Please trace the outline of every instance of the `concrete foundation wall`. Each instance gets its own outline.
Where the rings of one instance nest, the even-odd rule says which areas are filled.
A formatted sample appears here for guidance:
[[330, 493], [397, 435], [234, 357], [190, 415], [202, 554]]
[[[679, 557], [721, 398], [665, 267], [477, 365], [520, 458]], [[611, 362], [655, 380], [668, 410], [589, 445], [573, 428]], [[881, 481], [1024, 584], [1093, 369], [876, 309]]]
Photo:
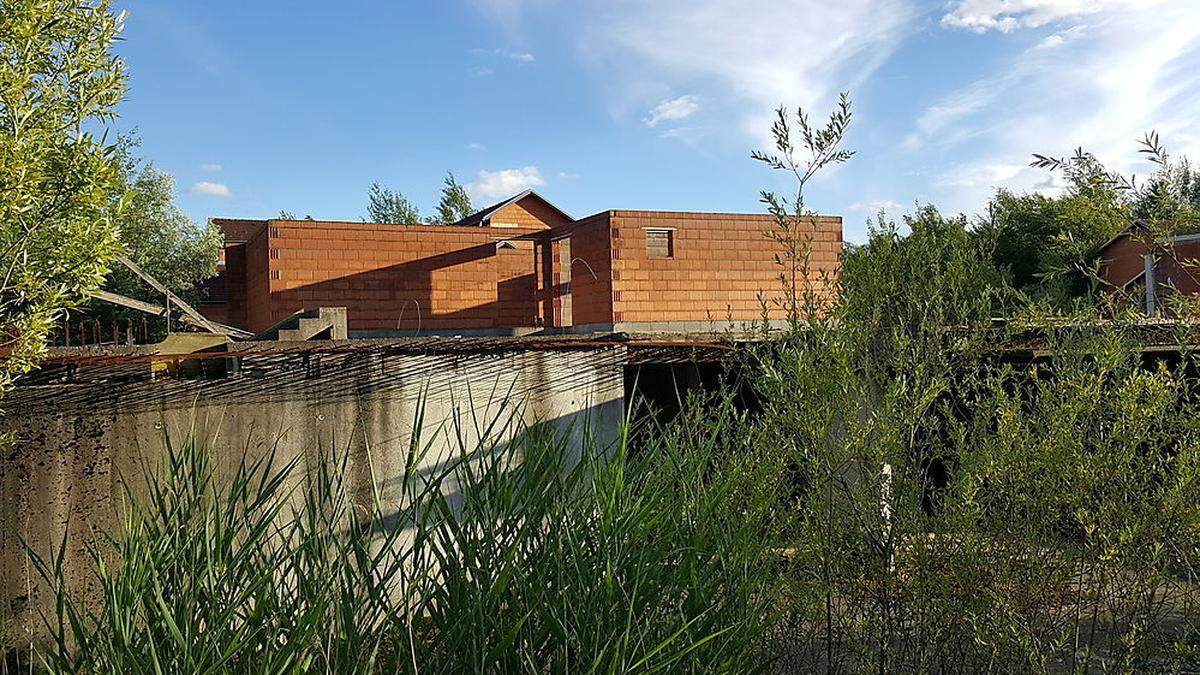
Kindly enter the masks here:
[[[424, 403], [421, 439], [433, 439], [430, 466], [456, 453], [455, 435], [461, 431], [469, 449], [481, 431], [499, 418], [495, 433], [503, 441], [521, 426], [514, 421], [550, 424], [568, 436], [575, 452], [590, 434], [600, 445], [615, 443], [624, 412], [623, 366], [625, 348], [609, 347], [586, 350], [427, 355], [365, 353], [292, 355], [245, 358], [238, 373], [210, 379], [164, 379], [127, 382], [89, 381], [86, 369], [75, 373], [76, 384], [45, 384], [19, 387], [5, 398], [0, 430], [16, 434], [16, 447], [0, 464], [0, 630], [21, 632], [40, 623], [36, 610], [50, 610], [52, 599], [25, 555], [22, 539], [44, 557], [51, 556], [67, 533], [66, 570], [86, 594], [91, 571], [85, 548], [97, 531], [111, 530], [119, 517], [120, 478], [141, 476], [142, 462], [157, 463], [163, 456], [163, 433], [182, 441], [192, 432], [209, 440], [224, 470], [231, 470], [245, 447], [252, 456], [260, 456], [276, 443], [279, 463], [298, 456], [315, 458], [332, 447], [349, 452], [347, 484], [355, 495], [369, 500], [372, 490], [372, 468], [385, 501], [399, 493], [396, 481], [414, 431], [416, 411]], [[132, 369], [148, 370], [143, 362]]]

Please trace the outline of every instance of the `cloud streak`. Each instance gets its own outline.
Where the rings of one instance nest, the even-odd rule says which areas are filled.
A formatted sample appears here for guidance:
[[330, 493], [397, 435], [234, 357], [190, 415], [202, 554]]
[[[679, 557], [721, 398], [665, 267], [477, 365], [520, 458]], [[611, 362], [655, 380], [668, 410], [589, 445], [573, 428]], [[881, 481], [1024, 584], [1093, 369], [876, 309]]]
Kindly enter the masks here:
[[643, 109], [672, 91], [690, 91], [706, 104], [706, 114], [713, 113], [715, 127], [737, 129], [757, 140], [765, 140], [772, 109], [781, 104], [812, 106], [827, 103], [838, 90], [860, 83], [888, 58], [911, 26], [916, 14], [910, 0], [843, 0], [835, 4], [822, 0], [799, 0], [782, 4], [771, 0], [641, 0], [598, 7], [581, 40], [583, 56], [611, 82], [618, 102]]
[[1200, 121], [1193, 112], [1200, 106], [1200, 6], [1191, 0], [1151, 0], [1152, 10], [1146, 2], [1103, 0], [1099, 2], [963, 0], [942, 18], [942, 25], [976, 32], [1029, 30], [1047, 33], [1037, 42], [1012, 57], [994, 72], [937, 101], [922, 113], [904, 144], [907, 150], [934, 148], [955, 159], [934, 181], [935, 193], [954, 209], [979, 210], [993, 188], [1053, 191], [1057, 187], [1045, 172], [1028, 168], [1031, 153], [1063, 155], [1080, 146], [1094, 152], [1111, 167], [1126, 172], [1139, 168], [1133, 143], [1146, 131], [1156, 128], [1173, 152], [1196, 155]]
[[942, 26], [971, 30], [978, 33], [994, 30], [1005, 33], [1021, 28], [1036, 28], [1060, 21], [1080, 18], [1125, 9], [1146, 9], [1158, 4], [1163, 4], [1166, 0], [961, 0], [951, 5], [952, 9], [941, 17]]
[[495, 49], [473, 49], [469, 52], [476, 56], [495, 57], [502, 58], [522, 63], [533, 63], [536, 59], [533, 53], [525, 51], [513, 51], [500, 48]]
[[664, 122], [683, 120], [695, 113], [699, 107], [695, 96], [689, 95], [684, 95], [676, 98], [665, 100], [653, 108], [645, 120], [646, 126], [653, 128]]

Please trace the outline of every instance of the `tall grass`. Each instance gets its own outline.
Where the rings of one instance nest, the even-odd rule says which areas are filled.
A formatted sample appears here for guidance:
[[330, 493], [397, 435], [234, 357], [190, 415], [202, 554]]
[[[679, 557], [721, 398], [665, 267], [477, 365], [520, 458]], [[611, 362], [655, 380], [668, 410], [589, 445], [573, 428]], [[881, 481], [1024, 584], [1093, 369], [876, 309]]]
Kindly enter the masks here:
[[461, 432], [454, 457], [431, 458], [436, 438], [414, 438], [399, 476], [400, 497], [351, 493], [345, 482], [349, 452], [327, 450], [306, 464], [273, 451], [238, 459], [228, 471], [201, 438], [165, 439], [165, 462], [125, 485], [125, 516], [120, 531], [92, 551], [101, 599], [87, 603], [73, 594], [58, 557], [35, 562], [60, 593], [50, 624], [53, 640], [39, 651], [46, 666], [56, 672], [710, 672], [750, 672], [766, 667], [760, 638], [770, 625], [776, 597], [773, 570], [767, 551], [773, 519], [769, 492], [778, 471], [745, 434], [729, 400], [716, 399], [695, 407], [632, 456], [623, 440], [614, 448], [568, 446], [568, 435], [547, 426], [521, 426], [517, 416], [490, 424], [479, 442], [469, 443]]

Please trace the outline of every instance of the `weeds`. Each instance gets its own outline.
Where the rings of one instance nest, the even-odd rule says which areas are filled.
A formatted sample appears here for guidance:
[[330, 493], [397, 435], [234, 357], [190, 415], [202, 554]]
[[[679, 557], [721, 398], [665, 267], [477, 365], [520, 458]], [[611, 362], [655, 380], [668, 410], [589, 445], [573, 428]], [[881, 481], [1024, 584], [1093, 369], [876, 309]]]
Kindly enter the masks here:
[[430, 456], [434, 438], [414, 438], [399, 481], [399, 499], [350, 493], [343, 482], [348, 454], [328, 451], [307, 463], [269, 451], [222, 469], [203, 440], [193, 437], [178, 444], [167, 438], [165, 464], [124, 485], [126, 510], [122, 530], [92, 551], [102, 601], [92, 604], [75, 597], [55, 560], [36, 560], [39, 569], [60, 592], [50, 627], [54, 639], [39, 654], [55, 672], [719, 672], [758, 671], [767, 657], [758, 648], [775, 603], [769, 557], [771, 465], [738, 429], [742, 421], [728, 401], [718, 399], [661, 433], [634, 458], [624, 448], [566, 447], [566, 436], [541, 425], [500, 433], [515, 417], [494, 423], [482, 441], [443, 459]]

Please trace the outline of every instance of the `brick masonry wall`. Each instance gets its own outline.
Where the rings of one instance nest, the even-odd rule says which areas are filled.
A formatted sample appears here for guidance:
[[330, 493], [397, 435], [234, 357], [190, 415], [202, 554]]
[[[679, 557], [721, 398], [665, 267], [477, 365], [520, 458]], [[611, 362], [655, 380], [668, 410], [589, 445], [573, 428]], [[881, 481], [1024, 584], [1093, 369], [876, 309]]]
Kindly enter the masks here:
[[246, 244], [233, 244], [225, 248], [225, 270], [224, 268], [226, 296], [225, 311], [226, 319], [223, 323], [230, 325], [239, 326], [247, 324], [246, 289]]
[[247, 314], [246, 265], [246, 243], [265, 232], [267, 221], [246, 219], [214, 218], [210, 221], [221, 233], [225, 244], [221, 252], [222, 265], [214, 285], [221, 289], [226, 302], [218, 303], [204, 303], [198, 308], [201, 313], [214, 321], [238, 327], [246, 327], [249, 323]]
[[613, 323], [611, 236], [610, 215], [608, 211], [575, 222], [570, 228], [572, 315], [574, 325], [604, 324]]
[[[259, 331], [299, 309], [326, 306], [347, 306], [350, 330], [436, 330], [512, 328], [551, 325], [556, 312], [574, 325], [758, 320], [762, 314], [758, 294], [779, 298], [782, 292], [773, 258], [777, 247], [761, 234], [771, 221], [767, 215], [624, 211], [607, 211], [572, 223], [534, 199], [502, 210], [502, 217], [514, 220], [536, 216], [559, 224], [548, 230], [541, 219], [537, 228], [414, 226], [335, 222], [265, 220], [245, 245], [232, 245], [226, 250], [229, 304], [212, 310], [232, 324]], [[834, 273], [842, 247], [841, 218], [822, 217], [814, 236], [812, 262], [815, 276]], [[645, 228], [672, 228], [674, 255], [670, 258], [647, 257]], [[563, 296], [553, 297], [554, 278], [565, 291], [566, 265], [570, 265], [570, 307]], [[496, 249], [497, 240], [517, 241], [515, 249]], [[783, 319], [784, 309], [772, 306], [771, 318]]]
[[[773, 299], [781, 296], [783, 290], [778, 277], [782, 268], [772, 261], [778, 246], [762, 235], [772, 221], [767, 214], [711, 214], [674, 212], [614, 211], [611, 216], [613, 323], [659, 322], [752, 321], [761, 318], [760, 292]], [[836, 274], [838, 259], [843, 247], [841, 217], [820, 217], [814, 233], [810, 263], [814, 279]], [[673, 228], [673, 258], [647, 258], [645, 228]], [[786, 317], [783, 308], [771, 306], [770, 317], [776, 320]]]
[[496, 251], [496, 281], [498, 308], [497, 327], [530, 327], [536, 325], [538, 316], [537, 297], [537, 280], [534, 253], [536, 242], [528, 240], [514, 242], [518, 249], [503, 248]]
[[498, 228], [510, 227], [515, 226], [520, 228], [539, 229], [545, 229], [563, 226], [573, 222], [554, 209], [546, 205], [536, 198], [528, 197], [507, 206], [493, 214], [490, 219], [491, 225]]
[[[384, 225], [355, 223], [295, 221], [269, 221], [270, 308], [272, 323], [299, 309], [323, 306], [346, 306], [349, 330], [482, 329], [505, 327], [505, 321], [525, 321], [533, 302], [523, 301], [518, 307], [501, 309], [501, 285], [506, 299], [513, 298], [516, 289], [529, 279], [521, 279], [520, 267], [532, 276], [534, 267], [532, 247], [497, 254], [496, 243], [499, 239], [527, 237], [533, 230], [502, 228]], [[254, 329], [261, 329], [261, 318]]]
[[271, 296], [272, 286], [269, 253], [269, 227], [264, 227], [244, 246], [245, 256], [245, 328], [258, 332], [274, 323], [271, 311]]

